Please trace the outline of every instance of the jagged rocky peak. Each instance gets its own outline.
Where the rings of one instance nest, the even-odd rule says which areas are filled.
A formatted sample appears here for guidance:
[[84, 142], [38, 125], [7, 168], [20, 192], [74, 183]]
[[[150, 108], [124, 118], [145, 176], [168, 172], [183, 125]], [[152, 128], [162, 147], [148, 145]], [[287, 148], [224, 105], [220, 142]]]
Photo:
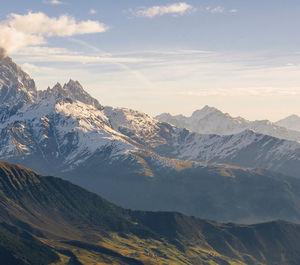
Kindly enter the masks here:
[[63, 86], [59, 83], [56, 84], [53, 88], [49, 88], [45, 91], [41, 91], [40, 93], [40, 97], [49, 97], [53, 96], [58, 100], [80, 101], [86, 104], [92, 105], [98, 109], [103, 109], [103, 108], [99, 102], [84, 90], [81, 84], [77, 81], [70, 79], [68, 83], [64, 84]]
[[13, 61], [10, 57], [8, 57], [4, 49], [0, 48], [0, 103], [2, 107], [5, 105], [11, 107], [16, 105], [20, 106], [26, 103], [31, 103], [36, 99], [37, 93], [37, 89], [34, 81], [30, 77], [27, 73], [26, 73], [16, 64]]
[[82, 102], [86, 104], [92, 105], [98, 109], [103, 109], [103, 108], [96, 98], [94, 98], [84, 90], [81, 84], [77, 81], [70, 79], [68, 83], [63, 86], [65, 87], [62, 87], [66, 90], [69, 90], [74, 98], [75, 99]]

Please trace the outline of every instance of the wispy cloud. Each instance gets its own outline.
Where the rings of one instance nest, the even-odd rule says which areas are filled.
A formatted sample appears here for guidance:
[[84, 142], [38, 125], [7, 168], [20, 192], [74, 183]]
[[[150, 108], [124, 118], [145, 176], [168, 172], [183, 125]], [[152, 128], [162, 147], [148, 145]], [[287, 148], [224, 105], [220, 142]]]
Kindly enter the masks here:
[[108, 30], [108, 26], [97, 21], [91, 20], [81, 21], [77, 22], [74, 17], [67, 15], [62, 15], [58, 18], [52, 17], [52, 18], [41, 12], [34, 13], [30, 12], [27, 14], [21, 15], [13, 13], [8, 16], [8, 18], [0, 23], [0, 46], [10, 52], [26, 46], [46, 43], [46, 39], [49, 37], [56, 36], [64, 37], [83, 34], [100, 33], [104, 32]]
[[291, 87], [287, 88], [283, 87], [265, 87], [261, 86], [263, 87], [247, 87], [227, 89], [223, 88], [211, 89], [202, 89], [198, 91], [180, 91], [175, 94], [179, 95], [184, 96], [201, 97], [205, 97], [216, 96], [226, 97], [249, 96], [299, 96], [300, 94], [300, 88], [298, 87]]
[[205, 11], [210, 13], [213, 14], [231, 13], [236, 13], [240, 11], [237, 9], [229, 9], [231, 10], [224, 8], [226, 7], [221, 6], [217, 6], [213, 7], [209, 6], [204, 9]]
[[207, 7], [206, 10], [211, 13], [215, 14], [219, 13], [223, 13], [225, 12], [225, 8], [221, 6], [216, 6], [218, 7]]
[[65, 3], [59, 0], [48, 0], [50, 1], [45, 1], [45, 3], [53, 5], [60, 5], [65, 4]]
[[[137, 57], [125, 55], [115, 56], [111, 54], [107, 53], [100, 53], [100, 51], [96, 52], [101, 55], [88, 55], [77, 52], [71, 51], [67, 49], [63, 48], [54, 48], [38, 46], [33, 46], [29, 47], [25, 47], [12, 54], [20, 58], [25, 61], [32, 63], [44, 63], [48, 62], [57, 63], [79, 63], [83, 64], [92, 63], [144, 63], [157, 62], [157, 59]], [[91, 46], [87, 47], [91, 49]]]
[[98, 56], [76, 55], [52, 55], [51, 57], [47, 57], [42, 55], [37, 56], [35, 55], [27, 58], [32, 62], [53, 62], [60, 63], [58, 62], [71, 63], [75, 63], [73, 62], [86, 64], [87, 63], [144, 63], [154, 61], [150, 59], [139, 58], [129, 57], [106, 57]]
[[46, 72], [51, 72], [49, 71], [53, 72], [58, 69], [56, 69], [51, 67], [45, 67], [39, 66], [29, 63], [25, 63], [21, 65], [22, 69], [26, 71], [27, 72], [33, 73], [37, 73], [42, 74]]
[[131, 10], [131, 11], [135, 16], [140, 17], [146, 17], [151, 18], [168, 14], [177, 15], [182, 15], [188, 12], [193, 10], [193, 7], [185, 2], [178, 2], [180, 3], [175, 3], [170, 5], [158, 6], [154, 6], [147, 8], [145, 7], [139, 8], [136, 10]]
[[95, 15], [97, 12], [97, 10], [96, 10], [92, 8], [92, 10], [91, 8], [89, 13], [92, 15]]
[[[62, 48], [36, 47], [26, 47], [14, 54], [14, 59], [23, 66], [25, 70], [29, 72], [35, 80], [39, 88], [44, 88], [58, 81], [63, 83], [69, 78], [76, 78], [87, 88], [89, 92], [100, 99], [104, 104], [123, 106], [150, 112], [156, 114], [163, 111], [178, 112], [178, 103], [182, 106], [180, 112], [188, 112], [200, 105], [209, 104], [214, 105], [219, 102], [225, 102], [230, 107], [237, 99], [240, 106], [248, 105], [251, 100], [254, 105], [263, 98], [270, 100], [280, 100], [284, 97], [291, 99], [291, 107], [289, 112], [293, 112], [292, 107], [297, 110], [300, 94], [299, 81], [300, 61], [300, 54], [290, 53], [251, 52], [247, 53], [177, 49], [155, 50], [123, 51], [113, 54], [99, 49], [88, 44], [86, 47], [82, 46], [86, 52], [72, 51]], [[250, 115], [259, 117], [263, 108], [254, 112], [251, 107]], [[273, 118], [278, 114], [270, 114]], [[275, 112], [271, 107], [271, 113]], [[288, 113], [279, 114], [283, 116]]]

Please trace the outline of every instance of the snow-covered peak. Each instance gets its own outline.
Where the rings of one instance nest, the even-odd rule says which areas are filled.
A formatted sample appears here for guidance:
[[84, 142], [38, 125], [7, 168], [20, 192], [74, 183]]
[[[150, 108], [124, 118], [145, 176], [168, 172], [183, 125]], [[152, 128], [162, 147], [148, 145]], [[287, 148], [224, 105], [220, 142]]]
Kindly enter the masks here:
[[194, 120], [199, 120], [209, 115], [222, 115], [222, 114], [226, 115], [219, 110], [213, 107], [206, 105], [206, 106], [199, 110], [194, 111], [191, 117], [190, 118]]
[[273, 123], [268, 120], [249, 121], [243, 118], [239, 117], [233, 117], [228, 114], [221, 111], [213, 107], [206, 106], [200, 110], [196, 110], [190, 117], [186, 117], [181, 115], [173, 116], [169, 114], [162, 114], [156, 117], [158, 120], [172, 124], [180, 128], [186, 128], [192, 131], [203, 134], [208, 134], [227, 135], [236, 134], [241, 132], [245, 130], [252, 130], [258, 133], [264, 134], [283, 139], [295, 141], [300, 141], [300, 132], [295, 130], [297, 128], [300, 130], [300, 120], [299, 123], [299, 127], [297, 127], [293, 130], [291, 124], [295, 124], [295, 116], [293, 121], [289, 123], [289, 129], [287, 126], [283, 127], [278, 123]]
[[8, 106], [6, 107], [20, 106], [24, 104], [33, 102], [35, 100], [37, 91], [35, 84], [35, 82], [31, 79], [29, 75], [23, 71], [20, 67], [13, 62], [12, 59], [4, 54], [3, 51], [0, 51], [0, 101], [1, 107]]
[[276, 121], [276, 125], [284, 127], [290, 130], [293, 130], [300, 131], [300, 117], [294, 114], [295, 115], [291, 115], [277, 122]]
[[103, 109], [103, 108], [98, 101], [85, 91], [82, 86], [78, 81], [73, 81], [75, 80], [70, 79], [68, 83], [64, 85], [64, 89], [69, 91], [71, 94], [73, 99], [77, 100], [86, 104], [91, 105], [97, 108], [98, 109]]
[[67, 100], [68, 101], [78, 101], [86, 104], [91, 105], [100, 110], [103, 109], [103, 108], [98, 101], [91, 96], [86, 92], [78, 81], [76, 81], [70, 80], [70, 81], [62, 86], [59, 82], [53, 88], [49, 88], [45, 91], [39, 91], [39, 97], [43, 99], [44, 98], [49, 98], [47, 99], [54, 97], [58, 102], [61, 101]]
[[105, 107], [104, 110], [105, 115], [108, 117], [110, 122], [113, 129], [126, 135], [130, 137], [136, 141], [145, 143], [150, 146], [154, 147], [165, 143], [165, 139], [162, 135], [162, 127], [165, 127], [159, 121], [142, 112], [137, 111], [125, 108], [119, 108]]
[[[0, 123], [0, 131], [3, 137], [0, 141], [0, 157], [4, 157], [8, 158], [14, 156], [31, 155], [36, 152], [47, 161], [49, 157], [57, 163], [64, 163], [64, 167], [72, 167], [85, 161], [100, 150], [109, 149], [111, 158], [116, 155], [122, 154], [134, 150], [135, 147], [127, 142], [127, 137], [113, 130], [111, 127], [108, 119], [103, 112], [91, 105], [83, 103], [79, 101], [57, 101], [53, 96], [49, 98], [42, 98], [31, 104], [24, 105], [21, 109], [4, 122]], [[55, 89], [60, 89], [58, 84]]]

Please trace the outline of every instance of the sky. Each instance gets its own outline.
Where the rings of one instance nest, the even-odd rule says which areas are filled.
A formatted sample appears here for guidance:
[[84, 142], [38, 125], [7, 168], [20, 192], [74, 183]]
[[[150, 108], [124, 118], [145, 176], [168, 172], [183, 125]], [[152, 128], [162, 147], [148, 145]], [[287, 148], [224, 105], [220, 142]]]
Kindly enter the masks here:
[[291, 114], [300, 114], [300, 36], [299, 32], [300, 16], [300, 0], [254, 0], [250, 1], [232, 0], [189, 0], [185, 1], [151, 0], [33, 0], [9, 0], [0, 9], [0, 46], [6, 49], [9, 56], [32, 76], [41, 90], [54, 86], [57, 82], [64, 83], [71, 79], [78, 80], [88, 92], [104, 105], [130, 108], [142, 111], [154, 116], [163, 112], [188, 115], [206, 105], [214, 106], [234, 116], [242, 116], [251, 120], [260, 119], [268, 119], [275, 121]]

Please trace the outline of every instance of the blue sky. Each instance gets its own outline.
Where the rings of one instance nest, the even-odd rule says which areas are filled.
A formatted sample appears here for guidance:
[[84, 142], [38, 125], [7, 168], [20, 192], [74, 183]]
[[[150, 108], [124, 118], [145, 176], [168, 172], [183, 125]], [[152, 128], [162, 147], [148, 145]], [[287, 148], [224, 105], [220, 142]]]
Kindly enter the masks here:
[[112, 1], [90, 0], [82, 1], [60, 0], [32, 0], [22, 1], [10, 0], [0, 9], [0, 44], [8, 50], [8, 54], [28, 72], [36, 81], [40, 90], [53, 85], [58, 81], [64, 83], [70, 78], [78, 79], [86, 89], [104, 105], [127, 107], [140, 110], [153, 115], [164, 112], [191, 114], [193, 110], [198, 109], [208, 104], [235, 115], [241, 115], [250, 119], [267, 119], [276, 120], [293, 113], [300, 115], [299, 101], [300, 97], [299, 75], [300, 71], [300, 36], [298, 27], [300, 20], [300, 2], [291, 0], [287, 1], [272, 0], [258, 1], [224, 0], [188, 1], [116, 0]]

